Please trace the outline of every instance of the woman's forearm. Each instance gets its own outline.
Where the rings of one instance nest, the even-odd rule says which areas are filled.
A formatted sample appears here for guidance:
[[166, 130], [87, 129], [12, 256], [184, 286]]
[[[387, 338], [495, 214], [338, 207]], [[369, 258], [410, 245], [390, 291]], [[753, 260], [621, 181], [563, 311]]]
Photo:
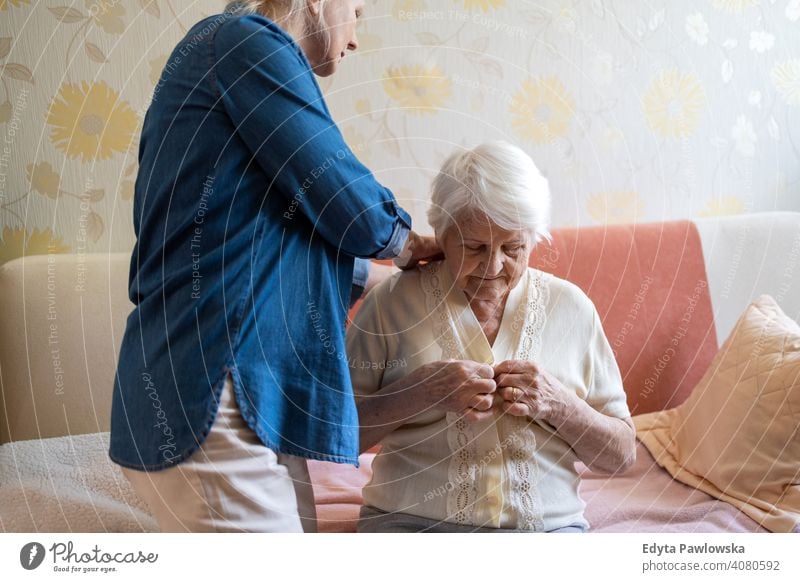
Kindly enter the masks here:
[[371, 394], [356, 397], [360, 426], [360, 452], [367, 450], [379, 442], [382, 438], [425, 410], [461, 413], [467, 421], [491, 418], [492, 395], [496, 388], [492, 367], [487, 364], [464, 360], [440, 360], [423, 365], [407, 375]]
[[592, 471], [603, 473], [611, 473], [628, 470], [635, 460], [635, 428], [625, 420], [607, 416], [595, 410], [584, 401], [575, 396], [574, 400], [566, 404], [556, 413], [550, 422], [559, 434], [572, 448], [580, 460]]
[[364, 452], [378, 443], [387, 435], [408, 421], [408, 419], [420, 412], [419, 405], [416, 398], [411, 397], [408, 383], [403, 378], [368, 396], [361, 396], [356, 398], [360, 427], [360, 452]]

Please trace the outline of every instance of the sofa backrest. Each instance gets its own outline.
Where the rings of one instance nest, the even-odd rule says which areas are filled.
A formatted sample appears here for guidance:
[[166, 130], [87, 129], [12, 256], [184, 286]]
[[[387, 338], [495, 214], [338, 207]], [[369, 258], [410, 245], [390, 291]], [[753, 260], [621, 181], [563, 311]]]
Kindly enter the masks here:
[[685, 400], [710, 363], [718, 347], [700, 237], [693, 222], [687, 221], [669, 222], [553, 230], [553, 242], [538, 245], [531, 258], [530, 265], [575, 283], [592, 299], [602, 319], [605, 332], [620, 367], [631, 413], [638, 414], [673, 407]]
[[6, 263], [0, 267], [0, 417], [0, 444], [11, 441], [108, 431], [113, 379], [126, 319], [133, 307], [127, 296], [129, 253], [110, 254], [61, 254], [33, 255]]
[[[686, 397], [715, 353], [718, 338], [721, 343], [749, 302], [765, 292], [773, 296], [789, 316], [800, 320], [800, 213], [767, 213], [728, 218], [707, 219], [690, 222], [661, 223], [555, 230], [553, 244], [537, 247], [530, 264], [576, 283], [591, 297], [603, 318], [604, 329], [619, 361], [633, 414], [678, 404]], [[131, 305], [127, 296], [129, 257], [128, 253], [30, 256], [0, 265], [0, 442], [105, 431], [109, 428], [111, 391], [119, 348]], [[697, 286], [705, 279], [710, 290], [710, 307], [708, 292]]]
[[531, 264], [576, 283], [592, 298], [602, 317], [605, 331], [620, 365], [631, 411], [634, 415], [675, 406], [687, 397], [749, 303], [762, 294], [770, 294], [790, 318], [800, 321], [800, 212], [770, 212], [721, 217], [711, 217], [686, 221], [556, 230], [552, 245], [541, 245], [532, 256]]
[[737, 320], [751, 301], [763, 294], [771, 295], [787, 315], [796, 321], [800, 321], [800, 212], [769, 212], [718, 218], [705, 218], [695, 220], [702, 242], [704, 258], [711, 291], [711, 296], [718, 339], [721, 344], [732, 330]]

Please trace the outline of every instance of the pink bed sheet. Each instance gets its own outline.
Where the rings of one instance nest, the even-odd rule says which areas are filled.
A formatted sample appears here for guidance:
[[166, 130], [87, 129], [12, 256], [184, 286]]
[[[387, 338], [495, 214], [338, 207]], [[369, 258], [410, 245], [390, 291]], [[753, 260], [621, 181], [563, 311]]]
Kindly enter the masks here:
[[[657, 465], [653, 458], [641, 443], [637, 443], [637, 460], [633, 468], [623, 475], [610, 477], [594, 474], [579, 463], [578, 468], [582, 478], [581, 495], [587, 504], [585, 514], [593, 532], [633, 532], [642, 533], [661, 532], [700, 533], [719, 532], [738, 533], [767, 531], [734, 507], [674, 480], [667, 471]], [[361, 455], [361, 468], [310, 460], [309, 469], [315, 490], [319, 532], [354, 532], [362, 499], [360, 491], [370, 478], [373, 453]]]
[[580, 493], [587, 505], [585, 515], [595, 532], [619, 532], [642, 533], [660, 532], [699, 533], [725, 532], [729, 533], [768, 532], [764, 528], [733, 506], [677, 481], [664, 469], [657, 464], [643, 444], [637, 442], [637, 459], [635, 465], [625, 474], [611, 477], [594, 474], [579, 463], [579, 469], [582, 479]]

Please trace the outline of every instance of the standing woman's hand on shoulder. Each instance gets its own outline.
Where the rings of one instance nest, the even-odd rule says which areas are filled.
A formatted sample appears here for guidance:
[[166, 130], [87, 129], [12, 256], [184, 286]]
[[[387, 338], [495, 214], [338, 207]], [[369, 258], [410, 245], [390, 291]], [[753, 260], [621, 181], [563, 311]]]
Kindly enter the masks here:
[[435, 261], [444, 259], [444, 255], [433, 236], [424, 236], [420, 235], [410, 230], [403, 251], [393, 261], [393, 266], [375, 263], [371, 264], [367, 281], [363, 293], [367, 293], [376, 286], [397, 272], [397, 268], [404, 270], [409, 270], [415, 267], [421, 262]]
[[444, 259], [444, 254], [433, 236], [422, 236], [411, 230], [409, 234], [406, 244], [400, 255], [394, 259], [395, 265], [404, 270], [415, 268], [422, 261], [426, 262], [440, 260]]

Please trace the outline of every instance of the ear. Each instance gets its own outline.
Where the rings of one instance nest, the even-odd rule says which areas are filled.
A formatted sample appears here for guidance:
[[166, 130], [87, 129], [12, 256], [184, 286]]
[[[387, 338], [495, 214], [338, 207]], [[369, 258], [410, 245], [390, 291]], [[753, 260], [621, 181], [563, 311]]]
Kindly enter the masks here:
[[321, 0], [307, 0], [306, 4], [308, 10], [312, 16], [317, 17], [320, 12], [320, 8]]
[[434, 233], [434, 238], [437, 245], [440, 249], [442, 249], [447, 235], [447, 230], [450, 230], [445, 228], [445, 232], [441, 233], [435, 230]]

